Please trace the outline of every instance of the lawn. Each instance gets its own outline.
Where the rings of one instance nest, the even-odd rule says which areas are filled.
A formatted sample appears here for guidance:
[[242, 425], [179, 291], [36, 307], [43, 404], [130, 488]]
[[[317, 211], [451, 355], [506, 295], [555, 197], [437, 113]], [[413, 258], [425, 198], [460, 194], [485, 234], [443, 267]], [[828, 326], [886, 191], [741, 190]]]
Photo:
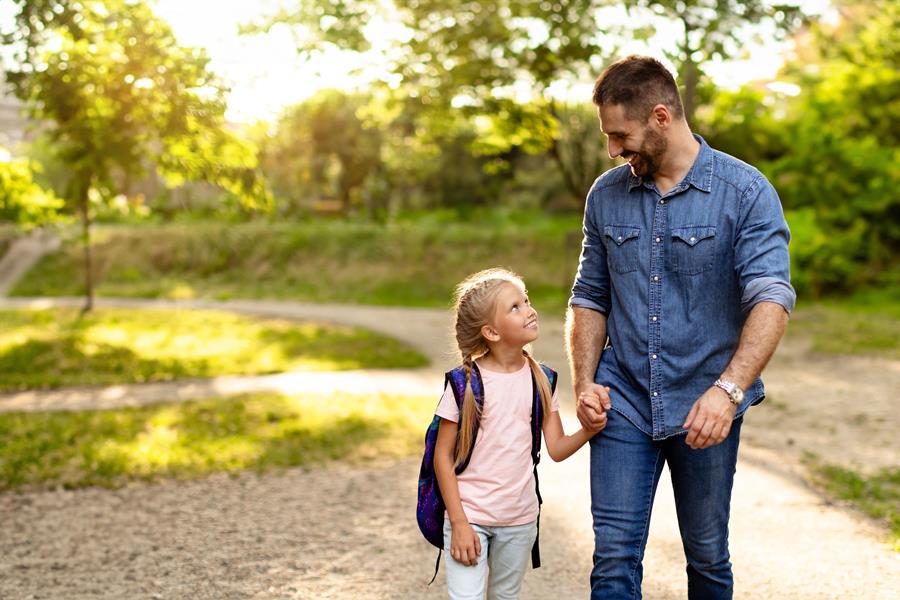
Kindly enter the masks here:
[[12, 391], [78, 385], [151, 382], [196, 377], [209, 377], [226, 374], [261, 374], [295, 370], [341, 370], [361, 368], [419, 367], [427, 364], [427, 358], [392, 338], [351, 327], [273, 319], [258, 319], [217, 311], [99, 309], [82, 318], [76, 309], [0, 310], [0, 391]]
[[91, 486], [118, 487], [130, 481], [198, 478], [215, 472], [264, 471], [274, 468], [314, 465], [337, 459], [362, 462], [377, 457], [409, 456], [421, 451], [424, 433], [436, 403], [436, 398], [397, 397], [380, 394], [353, 395], [340, 393], [327, 395], [305, 394], [292, 396], [257, 394], [146, 407], [99, 411], [0, 414], [0, 490]]
[[[493, 266], [504, 266], [519, 272], [526, 280], [536, 305], [562, 313], [570, 290], [580, 248], [580, 217], [571, 216], [499, 223], [394, 223], [386, 225], [346, 222], [274, 223], [255, 222], [242, 224], [210, 223], [98, 227], [95, 236], [96, 293], [105, 296], [184, 299], [273, 298], [320, 302], [446, 307], [456, 283], [473, 271]], [[17, 296], [77, 296], [82, 294], [81, 249], [75, 239], [65, 242], [62, 251], [44, 259], [11, 293]]]

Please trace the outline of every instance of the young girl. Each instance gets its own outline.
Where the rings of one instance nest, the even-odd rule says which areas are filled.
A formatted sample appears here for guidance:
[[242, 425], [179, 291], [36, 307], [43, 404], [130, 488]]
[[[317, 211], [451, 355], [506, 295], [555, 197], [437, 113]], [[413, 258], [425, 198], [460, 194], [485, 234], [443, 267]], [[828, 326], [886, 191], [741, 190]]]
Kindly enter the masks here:
[[[564, 435], [556, 395], [551, 393], [547, 376], [528, 351], [528, 345], [539, 336], [538, 313], [530, 304], [523, 281], [514, 273], [501, 269], [490, 269], [473, 274], [457, 286], [455, 300], [456, 315], [455, 333], [465, 375], [465, 391], [460, 412], [449, 380], [436, 412], [441, 419], [435, 448], [434, 469], [447, 512], [444, 522], [444, 545], [449, 597], [453, 598], [482, 598], [487, 587], [491, 598], [517, 598], [537, 532], [538, 502], [533, 465], [531, 419], [534, 380], [539, 387], [544, 416], [542, 430], [549, 455], [557, 462], [570, 456], [597, 432], [582, 429], [571, 435]], [[472, 377], [483, 391], [483, 406], [476, 403]], [[466, 468], [457, 475], [455, 470], [472, 452]]]

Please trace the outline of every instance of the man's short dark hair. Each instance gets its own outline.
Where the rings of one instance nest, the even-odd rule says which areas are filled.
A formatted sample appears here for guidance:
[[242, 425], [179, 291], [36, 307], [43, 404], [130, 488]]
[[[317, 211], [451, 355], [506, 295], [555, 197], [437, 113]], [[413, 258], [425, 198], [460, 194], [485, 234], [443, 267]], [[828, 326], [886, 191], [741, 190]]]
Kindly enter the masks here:
[[595, 82], [592, 99], [596, 106], [623, 105], [627, 119], [645, 121], [655, 105], [664, 104], [676, 119], [681, 119], [685, 113], [674, 77], [661, 62], [651, 57], [632, 55], [615, 62], [607, 67]]

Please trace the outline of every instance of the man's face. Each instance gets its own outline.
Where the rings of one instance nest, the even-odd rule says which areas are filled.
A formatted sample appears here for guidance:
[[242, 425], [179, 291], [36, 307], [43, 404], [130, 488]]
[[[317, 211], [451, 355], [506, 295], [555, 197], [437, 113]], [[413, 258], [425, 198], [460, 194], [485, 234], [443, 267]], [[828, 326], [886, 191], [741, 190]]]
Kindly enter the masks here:
[[667, 147], [667, 139], [652, 126], [652, 113], [646, 122], [627, 118], [624, 105], [605, 105], [598, 108], [602, 131], [607, 136], [609, 157], [614, 158], [620, 156], [627, 161], [634, 175], [641, 177], [654, 175], [659, 169]]

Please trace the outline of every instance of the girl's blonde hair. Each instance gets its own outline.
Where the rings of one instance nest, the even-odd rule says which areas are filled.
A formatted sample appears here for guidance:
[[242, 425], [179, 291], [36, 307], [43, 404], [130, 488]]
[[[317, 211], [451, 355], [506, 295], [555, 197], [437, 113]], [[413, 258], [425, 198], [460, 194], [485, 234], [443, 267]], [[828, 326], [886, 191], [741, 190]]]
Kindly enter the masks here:
[[[455, 338], [465, 372], [466, 382], [462, 408], [458, 426], [455, 456], [455, 466], [459, 466], [469, 453], [474, 443], [473, 431], [475, 421], [481, 417], [471, 384], [471, 373], [475, 360], [489, 352], [489, 347], [481, 332], [483, 326], [491, 323], [494, 317], [498, 295], [504, 285], [511, 284], [525, 292], [525, 284], [518, 275], [506, 269], [492, 268], [472, 274], [457, 285], [454, 297], [455, 319]], [[544, 415], [549, 414], [551, 395], [549, 380], [526, 346], [523, 350], [539, 388]]]

